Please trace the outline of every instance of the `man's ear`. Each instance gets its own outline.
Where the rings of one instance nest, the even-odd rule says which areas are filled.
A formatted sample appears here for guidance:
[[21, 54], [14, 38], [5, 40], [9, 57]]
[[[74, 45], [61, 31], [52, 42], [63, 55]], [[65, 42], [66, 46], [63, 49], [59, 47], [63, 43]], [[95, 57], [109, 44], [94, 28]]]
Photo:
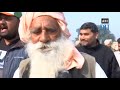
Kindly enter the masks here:
[[80, 33], [78, 37], [78, 38], [80, 42]]
[[100, 33], [96, 32], [96, 39], [98, 39], [99, 34]]

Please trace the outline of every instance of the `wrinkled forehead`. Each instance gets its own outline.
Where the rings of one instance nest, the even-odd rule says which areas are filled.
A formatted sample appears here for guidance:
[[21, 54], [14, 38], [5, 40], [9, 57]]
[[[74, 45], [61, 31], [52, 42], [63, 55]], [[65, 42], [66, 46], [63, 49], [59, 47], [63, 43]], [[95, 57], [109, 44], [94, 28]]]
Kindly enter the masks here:
[[49, 26], [49, 25], [54, 27], [55, 26], [59, 27], [59, 25], [57, 21], [58, 20], [50, 16], [44, 15], [43, 16], [39, 16], [33, 19], [30, 26], [31, 27], [39, 25]]
[[80, 31], [81, 35], [83, 32], [83, 34], [86, 33], [94, 33], [90, 30], [92, 29], [81, 29]]
[[54, 18], [50, 16], [46, 15], [41, 15], [43, 16], [39, 16], [33, 19], [32, 22], [38, 21], [37, 22], [39, 21], [40, 22], [48, 21], [46, 22], [56, 22], [57, 24], [57, 19]]

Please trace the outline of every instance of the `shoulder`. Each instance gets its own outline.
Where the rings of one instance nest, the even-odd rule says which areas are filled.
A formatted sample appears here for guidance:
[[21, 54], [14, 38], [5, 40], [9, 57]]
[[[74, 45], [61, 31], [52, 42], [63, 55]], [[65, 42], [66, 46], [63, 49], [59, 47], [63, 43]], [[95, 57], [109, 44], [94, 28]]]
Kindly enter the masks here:
[[21, 61], [18, 68], [15, 72], [13, 78], [22, 78], [22, 76], [24, 72], [26, 69], [26, 68], [30, 61], [29, 57], [28, 59], [25, 59]]
[[[100, 49], [102, 56], [104, 54], [106, 57], [110, 58], [114, 57], [114, 53], [111, 48], [110, 48], [106, 46], [101, 44], [101, 49]], [[109, 55], [109, 56], [108, 57], [108, 55]]]
[[87, 77], [91, 77], [94, 78], [95, 76], [95, 71], [96, 61], [94, 57], [86, 53], [81, 52], [81, 53], [83, 56], [85, 60], [82, 70], [83, 68], [83, 71], [87, 71], [88, 75], [87, 73]]
[[22, 76], [26, 69], [27, 71], [28, 67], [27, 66], [29, 65], [30, 61], [29, 57], [28, 59], [25, 59], [20, 62], [19, 67], [19, 76], [22, 77]]
[[79, 52], [80, 51], [83, 49], [83, 46], [76, 46], [76, 48]]
[[93, 67], [94, 68], [96, 62], [95, 57], [92, 56], [86, 53], [82, 52], [81, 53], [83, 56], [89, 67]]
[[80, 52], [83, 56], [85, 60], [89, 62], [90, 59], [91, 61], [92, 62], [96, 62], [95, 57], [92, 56], [86, 53], [82, 52]]
[[30, 61], [30, 59], [28, 58], [23, 60], [20, 62], [19, 68], [20, 67], [21, 68], [26, 66]]
[[28, 58], [23, 60], [22, 60], [19, 65], [19, 69], [21, 70], [25, 69], [28, 64], [30, 63], [30, 59]]

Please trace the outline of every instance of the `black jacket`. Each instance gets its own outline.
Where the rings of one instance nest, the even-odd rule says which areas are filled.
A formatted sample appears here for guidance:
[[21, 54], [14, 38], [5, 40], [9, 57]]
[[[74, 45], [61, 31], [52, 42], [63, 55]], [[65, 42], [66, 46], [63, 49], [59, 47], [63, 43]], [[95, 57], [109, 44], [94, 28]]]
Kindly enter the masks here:
[[97, 46], [90, 48], [82, 46], [77, 47], [75, 47], [79, 50], [77, 51], [84, 52], [91, 55], [95, 57], [97, 63], [99, 64], [106, 74], [108, 78], [114, 78], [119, 76], [120, 78], [120, 75], [117, 75], [119, 73], [120, 74], [120, 72], [117, 70], [119, 70], [119, 66], [114, 54], [112, 50], [104, 45], [103, 45], [99, 43]]
[[8, 50], [6, 56], [2, 59], [4, 60], [3, 71], [3, 78], [12, 78], [14, 74], [14, 73], [18, 67], [21, 60], [26, 59], [28, 56], [26, 52], [25, 53], [25, 49], [23, 44], [18, 38], [17, 42], [15, 42], [13, 46]]

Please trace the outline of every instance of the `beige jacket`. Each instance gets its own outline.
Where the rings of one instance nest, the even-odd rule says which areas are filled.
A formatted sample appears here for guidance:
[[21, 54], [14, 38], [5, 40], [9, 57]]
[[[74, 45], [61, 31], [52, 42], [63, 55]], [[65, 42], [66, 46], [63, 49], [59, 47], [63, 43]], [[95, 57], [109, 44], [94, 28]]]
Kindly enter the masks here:
[[[80, 71], [81, 74], [86, 78], [95, 78], [95, 65], [96, 63], [95, 58], [90, 55], [89, 55], [85, 53], [81, 52], [81, 53], [83, 56], [85, 60], [83, 67], [79, 70], [76, 71]], [[30, 67], [29, 68], [30, 59], [28, 58], [29, 59], [22, 60], [19, 66], [19, 78], [22, 78], [23, 74], [28, 73], [26, 74], [30, 73], [26, 71], [29, 71]], [[76, 78], [78, 77], [73, 77]]]

